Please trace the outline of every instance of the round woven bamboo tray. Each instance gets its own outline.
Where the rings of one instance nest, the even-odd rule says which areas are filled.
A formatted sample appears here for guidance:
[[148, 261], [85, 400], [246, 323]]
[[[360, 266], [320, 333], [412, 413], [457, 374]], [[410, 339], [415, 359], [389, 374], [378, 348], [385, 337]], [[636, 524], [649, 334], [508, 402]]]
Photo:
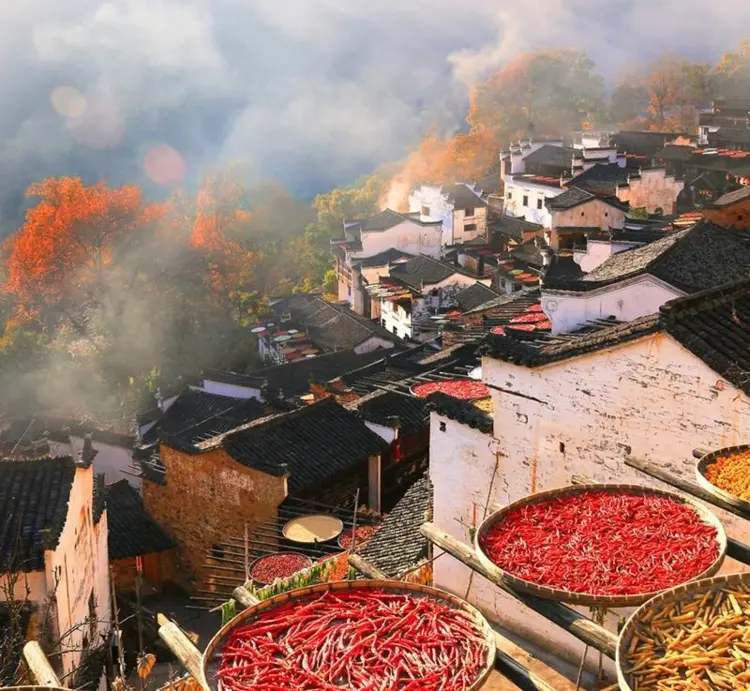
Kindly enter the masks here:
[[739, 445], [737, 446], [725, 447], [711, 452], [702, 457], [696, 464], [696, 478], [698, 483], [703, 489], [717, 497], [743, 510], [750, 512], [750, 502], [716, 486], [707, 479], [705, 475], [707, 468], [720, 458], [731, 456], [741, 453], [750, 451], [750, 445]]
[[[248, 571], [253, 582], [258, 585], [263, 586], [271, 585], [271, 583], [265, 583], [252, 576], [254, 567], [260, 562], [267, 558], [282, 555], [287, 556], [292, 555], [306, 559], [306, 564], [299, 569], [300, 571], [311, 567], [314, 563], [312, 559], [306, 555], [297, 552], [289, 551], [284, 551], [276, 553], [267, 554], [257, 558], [250, 563]], [[288, 578], [295, 574], [289, 574], [288, 576], [280, 577], [281, 578]]]
[[626, 484], [585, 484], [565, 487], [533, 494], [511, 504], [490, 515], [480, 526], [475, 535], [475, 550], [480, 561], [487, 570], [517, 590], [547, 599], [594, 607], [628, 607], [640, 605], [662, 591], [632, 595], [599, 595], [575, 592], [542, 586], [519, 578], [503, 570], [493, 563], [480, 546], [480, 540], [492, 526], [510, 512], [525, 506], [591, 491], [627, 492], [668, 497], [677, 501], [688, 505], [699, 515], [702, 520], [715, 528], [717, 532], [718, 554], [714, 563], [702, 573], [696, 575], [695, 580], [711, 576], [718, 572], [726, 555], [727, 539], [723, 526], [716, 516], [703, 505], [677, 493], [645, 486]]
[[[310, 514], [293, 519], [287, 522], [282, 529], [282, 533], [284, 537], [292, 542], [303, 544], [313, 544], [317, 542], [327, 542], [335, 539], [343, 532], [344, 528], [343, 522], [339, 519], [333, 516], [324, 514]], [[300, 527], [310, 535], [303, 538], [298, 537], [293, 537], [293, 531], [295, 527]]]
[[648, 629], [648, 625], [640, 622], [654, 608], [662, 607], [674, 602], [685, 600], [693, 600], [711, 590], [716, 590], [724, 586], [735, 586], [741, 583], [747, 586], [750, 581], [750, 573], [736, 573], [712, 577], [680, 585], [659, 594], [638, 608], [629, 618], [619, 634], [616, 652], [616, 663], [618, 682], [621, 691], [633, 691], [631, 684], [631, 677], [624, 672], [627, 667], [627, 651], [632, 639], [634, 631], [639, 625]]
[[361, 581], [341, 581], [315, 585], [287, 592], [265, 600], [239, 614], [222, 628], [207, 645], [202, 661], [203, 685], [212, 691], [217, 691], [216, 674], [220, 660], [220, 655], [225, 641], [233, 630], [250, 622], [261, 612], [291, 600], [318, 595], [330, 590], [335, 591], [370, 589], [377, 589], [437, 599], [444, 604], [463, 611], [472, 619], [478, 630], [483, 633], [486, 649], [486, 660], [482, 671], [475, 682], [464, 691], [478, 691], [486, 682], [493, 669], [496, 650], [494, 633], [483, 615], [469, 603], [447, 592], [431, 587], [398, 581], [380, 580], [363, 580]]

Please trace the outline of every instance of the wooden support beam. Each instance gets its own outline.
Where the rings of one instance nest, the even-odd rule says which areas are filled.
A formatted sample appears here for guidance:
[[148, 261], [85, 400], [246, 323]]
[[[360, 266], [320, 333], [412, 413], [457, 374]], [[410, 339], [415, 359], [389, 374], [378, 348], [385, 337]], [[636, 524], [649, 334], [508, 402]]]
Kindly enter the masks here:
[[703, 489], [697, 483], [669, 472], [656, 464], [636, 457], [628, 456], [625, 461], [627, 465], [667, 484], [679, 489], [721, 509], [738, 516], [746, 520], [750, 520], [750, 513], [731, 502], [721, 498]]
[[28, 641], [23, 648], [23, 656], [28, 667], [39, 686], [60, 688], [62, 685], [41, 647], [37, 641]]
[[193, 678], [201, 684], [205, 691], [209, 691], [203, 680], [202, 663], [202, 657], [201, 653], [187, 636], [175, 623], [168, 620], [162, 615], [158, 613], [157, 618], [159, 625], [158, 635], [187, 670]]
[[348, 558], [349, 565], [364, 575], [371, 579], [378, 580], [391, 580], [387, 574], [365, 560], [357, 554], [350, 554]]
[[710, 451], [706, 449], [700, 448], [695, 448], [692, 452], [693, 456], [697, 459], [699, 459], [710, 453]]
[[247, 609], [261, 602], [255, 597], [243, 586], [237, 586], [232, 593], [233, 598], [240, 607], [242, 609]]
[[614, 659], [617, 643], [617, 635], [563, 604], [517, 592], [502, 579], [488, 572], [478, 559], [472, 548], [440, 530], [433, 523], [424, 523], [420, 530], [421, 534], [435, 545], [451, 555], [531, 609], [544, 616], [588, 645]]

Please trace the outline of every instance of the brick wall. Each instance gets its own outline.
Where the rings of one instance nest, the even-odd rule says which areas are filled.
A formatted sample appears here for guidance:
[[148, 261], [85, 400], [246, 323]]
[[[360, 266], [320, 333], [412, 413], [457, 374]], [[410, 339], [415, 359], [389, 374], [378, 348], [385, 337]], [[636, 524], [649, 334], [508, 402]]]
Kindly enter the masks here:
[[702, 211], [704, 217], [721, 226], [729, 228], [733, 228], [745, 230], [750, 230], [750, 199], [721, 209], [706, 209]]
[[162, 444], [161, 457], [166, 469], [166, 485], [158, 485], [144, 480], [143, 492], [144, 504], [149, 514], [173, 536], [178, 544], [179, 550], [175, 565], [175, 581], [192, 592], [198, 584], [206, 584], [209, 572], [204, 566], [207, 555], [212, 546], [232, 537], [243, 536], [246, 523], [251, 532], [258, 524], [276, 516], [276, 508], [286, 497], [286, 481], [242, 466], [220, 449], [196, 455], [188, 455]]

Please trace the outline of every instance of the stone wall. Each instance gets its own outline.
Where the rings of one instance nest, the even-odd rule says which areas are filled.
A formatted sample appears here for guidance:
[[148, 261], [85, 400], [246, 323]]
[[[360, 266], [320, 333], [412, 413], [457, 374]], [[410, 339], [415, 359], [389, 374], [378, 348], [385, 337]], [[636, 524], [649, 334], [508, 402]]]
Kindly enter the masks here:
[[188, 455], [162, 444], [161, 457], [166, 469], [166, 485], [160, 485], [144, 481], [143, 494], [145, 509], [178, 542], [179, 552], [175, 565], [175, 582], [192, 592], [197, 584], [207, 582], [209, 573], [204, 566], [209, 550], [226, 539], [243, 535], [246, 523], [251, 531], [260, 523], [275, 517], [277, 506], [286, 498], [286, 479], [268, 475], [243, 466], [219, 449], [196, 455]]

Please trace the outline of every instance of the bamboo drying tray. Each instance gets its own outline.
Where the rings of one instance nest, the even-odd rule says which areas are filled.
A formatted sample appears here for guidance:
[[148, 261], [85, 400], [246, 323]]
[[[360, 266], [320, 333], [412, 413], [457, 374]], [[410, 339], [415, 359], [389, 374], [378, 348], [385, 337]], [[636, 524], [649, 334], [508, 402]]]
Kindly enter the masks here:
[[710, 591], [718, 591], [722, 586], [750, 585], [750, 573], [735, 573], [690, 582], [663, 592], [639, 607], [629, 618], [619, 635], [616, 653], [616, 665], [619, 684], [621, 691], [633, 691], [631, 684], [632, 678], [624, 672], [628, 668], [627, 653], [635, 631], [638, 626], [648, 630], [648, 625], [641, 623], [643, 619], [655, 609], [663, 608], [671, 603], [696, 601], [701, 596]]
[[[282, 530], [283, 536], [290, 541], [302, 544], [313, 544], [317, 542], [328, 542], [337, 538], [343, 532], [344, 526], [341, 520], [333, 516], [325, 514], [311, 514], [292, 519], [285, 524]], [[291, 536], [296, 527], [307, 535], [296, 537]]]
[[207, 645], [202, 662], [202, 677], [200, 681], [207, 690], [217, 691], [216, 674], [220, 660], [221, 650], [226, 640], [235, 628], [243, 626], [252, 621], [255, 616], [266, 610], [294, 599], [306, 598], [310, 596], [321, 595], [327, 591], [337, 591], [375, 589], [436, 599], [444, 604], [463, 611], [472, 619], [478, 630], [482, 632], [485, 640], [486, 661], [482, 672], [475, 682], [464, 691], [478, 691], [486, 682], [494, 667], [496, 648], [494, 633], [483, 615], [469, 603], [447, 592], [431, 587], [404, 582], [387, 580], [362, 580], [360, 581], [340, 581], [306, 587], [283, 593], [263, 601], [241, 612], [221, 629]]
[[711, 452], [700, 458], [696, 465], [696, 478], [699, 485], [708, 492], [729, 503], [741, 509], [750, 513], [750, 501], [744, 500], [737, 496], [715, 485], [706, 478], [705, 474], [708, 467], [721, 458], [730, 457], [742, 453], [750, 451], [750, 445], [739, 445], [737, 446], [725, 447]]
[[597, 595], [552, 588], [527, 581], [511, 574], [498, 567], [484, 552], [480, 546], [480, 540], [495, 523], [501, 520], [509, 513], [524, 506], [592, 491], [626, 492], [667, 497], [691, 507], [703, 521], [714, 527], [717, 532], [718, 554], [714, 563], [702, 573], [696, 575], [695, 580], [712, 576], [718, 572], [726, 556], [727, 540], [723, 526], [719, 520], [709, 509], [685, 496], [673, 492], [650, 487], [628, 484], [584, 484], [544, 491], [523, 498], [491, 514], [480, 526], [475, 535], [474, 546], [479, 560], [488, 571], [516, 590], [547, 599], [594, 607], [629, 607], [641, 605], [661, 591], [631, 595]]

